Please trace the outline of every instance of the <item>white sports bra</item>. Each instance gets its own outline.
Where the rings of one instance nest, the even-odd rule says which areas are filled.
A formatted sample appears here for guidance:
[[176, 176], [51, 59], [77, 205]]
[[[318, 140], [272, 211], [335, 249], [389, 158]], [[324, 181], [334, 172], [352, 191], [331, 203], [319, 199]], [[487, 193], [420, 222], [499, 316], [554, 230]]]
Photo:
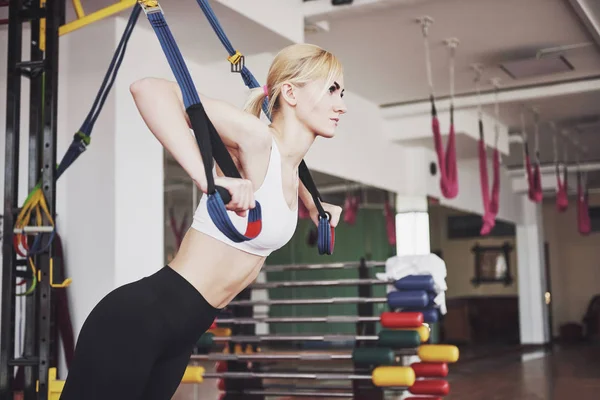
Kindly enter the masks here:
[[[298, 217], [298, 209], [290, 210], [283, 194], [281, 166], [281, 157], [275, 140], [273, 137], [269, 163], [264, 181], [255, 194], [255, 200], [260, 203], [262, 214], [262, 231], [257, 237], [248, 241], [237, 243], [230, 240], [217, 228], [208, 214], [207, 205], [207, 196], [203, 195], [195, 213], [191, 227], [196, 230], [212, 237], [231, 246], [252, 254], [266, 257], [272, 252], [284, 246], [292, 237], [296, 229]], [[240, 217], [235, 212], [227, 210], [228, 215], [236, 229], [243, 234], [246, 230], [247, 224], [247, 217]], [[216, 169], [213, 169], [213, 175], [216, 176]]]

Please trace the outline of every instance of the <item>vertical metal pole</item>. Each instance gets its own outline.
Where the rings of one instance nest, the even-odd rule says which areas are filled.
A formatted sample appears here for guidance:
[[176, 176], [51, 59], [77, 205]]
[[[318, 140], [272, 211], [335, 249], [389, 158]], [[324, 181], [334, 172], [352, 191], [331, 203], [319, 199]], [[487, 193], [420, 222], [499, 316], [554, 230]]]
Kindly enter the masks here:
[[[238, 392], [242, 392], [246, 389], [260, 390], [264, 389], [261, 379], [254, 379], [240, 380], [230, 379], [225, 381], [225, 387], [227, 391]], [[256, 324], [243, 325], [235, 324], [231, 326], [232, 332], [232, 336], [241, 335], [245, 335], [252, 336], [256, 335]], [[232, 308], [232, 318], [254, 318], [254, 306], [236, 306]], [[250, 372], [246, 363], [232, 362], [228, 360], [227, 365], [228, 371], [237, 372]], [[251, 300], [252, 288], [247, 288], [241, 292], [236, 296], [235, 300]], [[248, 400], [265, 400], [265, 395], [245, 395]], [[234, 353], [235, 343], [229, 342], [229, 349], [232, 354]], [[253, 368], [260, 368], [260, 363], [253, 363]], [[246, 343], [239, 343], [245, 349]], [[255, 351], [257, 350], [255, 345], [252, 345]]]
[[[59, 39], [58, 30], [62, 19], [61, 14], [62, 8], [59, 3], [65, 0], [47, 0], [46, 5], [46, 32], [45, 59], [43, 127], [42, 174], [42, 188], [51, 216], [55, 219], [55, 212], [56, 192], [55, 187], [57, 127], [58, 107], [58, 85]], [[38, 395], [38, 400], [48, 400], [48, 371], [50, 364], [52, 293], [50, 282], [51, 277], [49, 271], [50, 261], [53, 255], [53, 249], [51, 245], [46, 253], [40, 255], [39, 272], [41, 276], [38, 288], [39, 294], [39, 305], [38, 324], [39, 328], [38, 343], [39, 354]]]
[[11, 0], [9, 6], [8, 50], [7, 65], [6, 134], [5, 161], [3, 245], [2, 286], [2, 302], [0, 344], [0, 400], [13, 400], [11, 391], [13, 370], [8, 361], [14, 356], [15, 346], [14, 340], [15, 332], [15, 273], [16, 255], [13, 249], [13, 231], [18, 198], [19, 154], [21, 83], [21, 77], [18, 65], [22, 56], [22, 25], [19, 14], [23, 6], [22, 0]]
[[[360, 400], [384, 400], [384, 390], [375, 387], [369, 382], [355, 380], [352, 382], [354, 398]], [[356, 326], [356, 335], [367, 335], [372, 336], [376, 335], [376, 324], [365, 322], [358, 322]], [[359, 317], [369, 317], [374, 316], [374, 303], [357, 304], [358, 314]], [[370, 275], [365, 258], [361, 258], [358, 270], [358, 279], [369, 279]], [[372, 298], [372, 287], [369, 285], [359, 285], [358, 290], [359, 297], [364, 298]], [[371, 345], [369, 341], [356, 341], [356, 347], [365, 347]], [[360, 365], [354, 363], [355, 373], [360, 374], [365, 372], [361, 370]]]
[[[44, 73], [43, 69], [32, 69], [30, 77], [29, 130], [28, 191], [32, 191], [39, 181], [40, 177], [41, 151], [41, 141], [43, 133], [43, 79]], [[27, 359], [33, 359], [37, 352], [37, 314], [38, 292], [34, 291], [31, 295], [25, 297], [25, 323], [23, 356]], [[33, 400], [37, 399], [36, 384], [38, 370], [32, 365], [24, 365], [24, 400]], [[44, 55], [40, 47], [40, 19], [34, 19], [30, 22], [31, 30], [30, 61], [43, 61]], [[39, 265], [39, 258], [34, 256], [34, 264]], [[39, 7], [39, 3], [35, 2], [35, 8]]]

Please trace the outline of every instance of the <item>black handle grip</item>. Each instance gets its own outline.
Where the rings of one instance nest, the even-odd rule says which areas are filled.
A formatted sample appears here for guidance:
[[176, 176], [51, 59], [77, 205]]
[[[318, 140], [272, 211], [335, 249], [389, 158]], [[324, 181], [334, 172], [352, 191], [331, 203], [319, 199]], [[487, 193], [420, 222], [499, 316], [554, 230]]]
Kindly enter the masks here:
[[215, 186], [216, 190], [220, 195], [224, 203], [224, 204], [228, 204], [231, 200], [231, 195], [227, 189], [220, 186]]

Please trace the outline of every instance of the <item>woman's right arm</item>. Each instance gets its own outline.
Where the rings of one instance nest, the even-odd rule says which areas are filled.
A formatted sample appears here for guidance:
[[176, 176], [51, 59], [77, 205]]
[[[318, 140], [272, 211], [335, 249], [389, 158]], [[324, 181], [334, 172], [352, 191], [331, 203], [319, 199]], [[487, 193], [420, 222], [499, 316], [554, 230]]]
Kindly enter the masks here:
[[143, 79], [133, 83], [129, 88], [141, 116], [150, 130], [167, 151], [171, 154], [201, 190], [206, 193], [207, 187], [204, 167], [195, 137], [191, 135], [187, 115], [177, 94], [170, 86], [162, 84], [160, 80], [148, 79]]
[[[162, 79], [150, 78], [144, 78], [131, 84], [130, 89], [136, 105], [143, 119], [150, 130], [168, 152], [173, 156], [202, 192], [206, 193], [207, 189], [206, 175], [201, 155], [195, 138], [190, 131], [190, 125], [183, 101], [181, 91], [176, 83]], [[247, 150], [252, 146], [258, 146], [270, 144], [267, 140], [265, 125], [255, 117], [224, 102], [200, 96], [207, 114], [213, 123], [223, 141], [228, 147]], [[246, 187], [252, 188], [252, 183], [247, 180], [220, 178], [220, 184], [228, 189], [232, 195], [232, 201], [227, 208], [237, 211], [241, 208], [248, 209], [248, 204], [253, 205], [254, 200], [249, 198]], [[225, 126], [225, 121], [232, 121], [236, 126], [230, 126], [232, 122]]]

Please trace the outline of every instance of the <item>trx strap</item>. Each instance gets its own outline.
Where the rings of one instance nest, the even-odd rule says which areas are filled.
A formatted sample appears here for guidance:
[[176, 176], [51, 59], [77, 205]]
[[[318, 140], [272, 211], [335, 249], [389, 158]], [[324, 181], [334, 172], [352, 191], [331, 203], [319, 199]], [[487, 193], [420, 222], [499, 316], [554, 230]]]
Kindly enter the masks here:
[[455, 51], [458, 41], [454, 40], [447, 42], [450, 50], [450, 128], [448, 138], [447, 147], [444, 152], [442, 139], [435, 101], [428, 35], [429, 25], [434, 21], [429, 17], [424, 17], [420, 20], [422, 27], [422, 31], [424, 39], [426, 67], [430, 96], [431, 108], [432, 128], [434, 139], [435, 150], [438, 158], [438, 167], [441, 175], [440, 186], [442, 195], [447, 199], [451, 199], [457, 196], [459, 188], [456, 154], [456, 142], [454, 124], [454, 67]]
[[568, 201], [567, 168], [567, 146], [564, 147], [563, 168], [563, 176], [561, 180], [560, 163], [558, 153], [558, 133], [555, 125], [551, 121], [550, 126], [554, 129], [553, 142], [554, 159], [556, 180], [557, 189], [556, 190], [556, 208], [558, 212], [562, 212], [567, 211], [569, 199]]
[[56, 172], [56, 179], [58, 179], [62, 174], [87, 148], [90, 143], [92, 130], [98, 117], [101, 112], [107, 97], [114, 83], [124, 57], [129, 39], [140, 15], [141, 9], [137, 4], [133, 8], [126, 27], [118, 45], [92, 107], [77, 133], [75, 133], [73, 140], [66, 153], [60, 163]]
[[[331, 215], [322, 208], [322, 198], [313, 180], [306, 163], [302, 160], [299, 166], [299, 175], [300, 179], [311, 195], [319, 215], [318, 234], [319, 238], [318, 243], [318, 249], [320, 254], [332, 254], [334, 249], [335, 237], [335, 230], [330, 224]], [[209, 3], [207, 0], [196, 0], [211, 25], [214, 31], [229, 55], [228, 60], [231, 64], [231, 71], [236, 72], [240, 74], [246, 86], [251, 89], [260, 87], [258, 82], [249, 69], [245, 66], [244, 57], [239, 51], [235, 50], [224, 31]], [[262, 107], [265, 114], [270, 121], [272, 117], [268, 111], [268, 102], [266, 98]]]
[[[482, 101], [478, 100], [478, 114], [479, 136], [478, 150], [479, 160], [480, 181], [484, 211], [482, 218], [482, 226], [480, 232], [482, 236], [488, 235], [494, 227], [496, 222], [496, 217], [499, 210], [499, 168], [500, 160], [498, 148], [499, 129], [498, 125], [499, 111], [497, 96], [497, 87], [496, 85], [495, 120], [494, 127], [495, 135], [494, 142], [493, 165], [493, 180], [491, 198], [489, 191], [489, 181], [487, 169], [487, 156], [482, 117], [481, 102]], [[478, 99], [480, 99], [480, 92], [479, 83], [481, 76], [481, 71], [477, 69], [476, 88]]]
[[172, 35], [158, 1], [144, 0], [138, 0], [155, 32], [169, 64], [183, 95], [184, 104], [199, 148], [201, 152], [207, 180], [207, 203], [208, 213], [218, 229], [231, 240], [237, 243], [250, 240], [258, 236], [262, 229], [261, 208], [260, 203], [256, 202], [255, 208], [249, 210], [247, 227], [244, 234], [239, 233], [230, 219], [225, 206], [231, 199], [229, 192], [224, 188], [215, 186], [214, 178], [212, 174], [213, 164], [213, 155], [225, 176], [233, 178], [242, 178], [223, 142], [206, 113], [182, 55]]

